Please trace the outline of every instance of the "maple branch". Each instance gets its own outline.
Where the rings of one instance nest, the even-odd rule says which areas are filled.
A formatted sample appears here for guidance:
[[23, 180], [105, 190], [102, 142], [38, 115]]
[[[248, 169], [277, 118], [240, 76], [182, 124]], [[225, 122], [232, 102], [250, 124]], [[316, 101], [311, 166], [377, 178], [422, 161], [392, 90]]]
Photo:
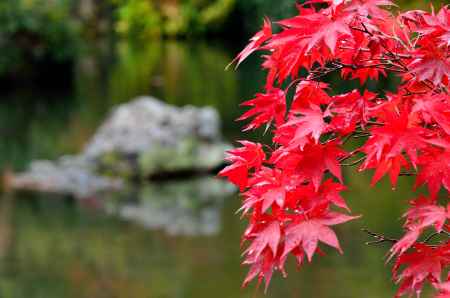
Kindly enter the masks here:
[[445, 230], [441, 230], [443, 231], [433, 233], [428, 236], [423, 242], [425, 244], [429, 243], [431, 240], [437, 236], [442, 235], [446, 235], [444, 236], [450, 237], [450, 232], [449, 232]]
[[309, 75], [305, 78], [299, 78], [294, 80], [287, 86], [285, 90], [287, 91], [298, 83], [302, 81], [316, 81], [334, 71], [342, 69], [343, 67], [335, 62], [330, 63], [336, 67], [331, 68], [327, 67], [320, 67], [316, 69], [310, 70]]
[[368, 137], [372, 136], [371, 135], [370, 133], [364, 133], [362, 134], [354, 135], [353, 137], [354, 139], [358, 139]]
[[362, 162], [366, 159], [366, 156], [364, 156], [355, 161], [350, 163], [344, 164], [346, 163], [342, 163], [339, 165], [344, 166], [353, 166], [357, 165]]
[[285, 88], [286, 92], [290, 90], [290, 88], [292, 88], [295, 84], [299, 83], [304, 80], [307, 80], [305, 79], [300, 78], [296, 79], [291, 82], [290, 83], [286, 88], [286, 90]]
[[407, 93], [403, 96], [409, 96], [422, 95], [427, 94], [430, 92], [424, 91], [417, 91], [417, 92], [409, 90], [408, 88], [404, 88], [404, 89], [406, 92]]
[[423, 242], [425, 243], [429, 243], [432, 239], [441, 234], [442, 233], [436, 232], [434, 233], [433, 233], [426, 238]]
[[[414, 57], [412, 55], [397, 53], [394, 55], [398, 58], [391, 58], [393, 57], [387, 58], [372, 58], [364, 60], [360, 60], [363, 62], [365, 61], [378, 60], [388, 60], [392, 59], [396, 60], [396, 61], [401, 59], [402, 58], [406, 59], [410, 59]], [[348, 50], [354, 50], [354, 48], [350, 47], [343, 46], [339, 46], [339, 49]], [[358, 50], [362, 52], [370, 52], [372, 51], [368, 48], [359, 48]], [[361, 31], [360, 29], [356, 28], [351, 28], [355, 30]]]
[[[395, 244], [399, 241], [398, 239], [387, 237], [381, 234], [373, 232], [363, 227], [362, 231], [366, 233], [377, 240], [372, 241], [369, 241], [364, 244], [369, 245], [374, 245], [383, 243], [387, 242]], [[450, 232], [449, 232], [445, 230], [440, 231], [442, 232], [437, 232], [433, 233], [421, 242], [420, 243], [428, 245], [430, 241], [437, 236], [441, 235], [445, 235], [450, 238]], [[437, 247], [434, 245], [429, 245], [431, 247]]]
[[373, 121], [367, 121], [367, 124], [371, 125], [384, 126], [384, 124], [379, 122]]
[[[390, 56], [390, 58], [394, 59], [400, 64], [401, 69], [403, 70], [399, 72], [405, 72], [403, 73], [409, 72], [409, 68], [407, 67], [405, 63], [403, 63], [402, 59], [407, 59], [404, 55], [400, 56], [399, 54], [392, 52], [392, 50], [386, 45], [384, 40], [381, 40], [380, 43], [383, 48], [387, 51], [386, 55]], [[351, 29], [365, 33], [372, 37], [374, 36], [374, 33], [369, 31], [365, 24], [361, 22], [363, 29], [354, 26], [350, 27]], [[401, 39], [395, 36], [391, 36], [387, 35], [382, 32], [380, 32], [382, 36], [392, 39], [399, 43], [403, 46], [407, 48], [406, 46]], [[394, 71], [399, 71], [397, 70], [391, 70]]]
[[355, 150], [355, 151], [350, 152], [348, 155], [340, 159], [339, 158], [339, 162], [342, 162], [349, 159], [358, 153], [360, 151]]
[[311, 78], [305, 80], [317, 80], [329, 74], [330, 73], [343, 68], [344, 67], [337, 62], [332, 62], [332, 65], [336, 66], [332, 68], [324, 67], [326, 68], [320, 68], [313, 70], [310, 71]]
[[393, 243], [397, 243], [399, 239], [395, 239], [384, 236], [384, 235], [373, 232], [365, 228], [363, 228], [362, 231], [366, 233], [370, 236], [378, 240], [373, 241], [371, 241], [364, 243], [367, 245], [372, 245], [379, 244], [387, 242]]
[[[362, 132], [355, 132], [350, 134], [349, 134], [342, 139], [342, 145], [345, 145], [351, 138], [357, 139], [370, 136], [372, 135], [370, 133]], [[345, 160], [351, 157], [359, 151], [354, 151], [356, 152], [352, 152], [351, 155], [346, 156], [345, 158], [340, 160], [341, 161]], [[336, 140], [340, 137], [336, 137], [334, 138], [330, 138], [326, 143], [331, 142]]]
[[416, 176], [417, 174], [413, 172], [402, 172], [398, 175], [401, 176], [408, 176], [408, 177], [412, 176]]
[[365, 32], [369, 34], [371, 36], [375, 35], [374, 34], [370, 32], [366, 26], [362, 21], [361, 23], [364, 28]]
[[373, 33], [369, 32], [365, 26], [364, 23], [360, 23], [363, 25], [364, 29], [359, 28], [354, 26], [351, 26], [350, 29], [364, 33], [366, 33], [370, 35], [371, 36], [373, 36]]
[[[368, 68], [375, 68], [390, 71], [403, 73], [405, 72], [401, 67], [401, 66], [393, 64], [394, 63], [378, 63], [376, 64], [364, 65], [348, 64], [340, 62], [335, 62], [333, 63], [340, 66], [340, 67], [334, 70], [336, 70], [344, 68], [349, 68], [353, 70], [358, 70]], [[393, 68], [396, 67], [397, 69]]]

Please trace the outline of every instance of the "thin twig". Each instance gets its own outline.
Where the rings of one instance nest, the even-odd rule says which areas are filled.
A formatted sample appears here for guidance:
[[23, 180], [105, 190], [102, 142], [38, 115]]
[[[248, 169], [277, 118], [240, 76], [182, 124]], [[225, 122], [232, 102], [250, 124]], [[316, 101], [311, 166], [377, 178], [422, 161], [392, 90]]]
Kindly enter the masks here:
[[366, 242], [366, 245], [370, 245], [384, 243], [384, 242], [397, 243], [399, 239], [395, 239], [391, 238], [385, 236], [371, 231], [365, 228], [363, 228], [362, 231], [375, 238], [376, 239], [377, 239], [376, 241], [372, 241]]
[[343, 166], [353, 166], [357, 165], [366, 159], [366, 156], [364, 156], [355, 161], [351, 163], [346, 163], [348, 164], [342, 163], [339, 165]]
[[441, 234], [442, 233], [436, 232], [434, 233], [433, 233], [426, 238], [423, 242], [424, 243], [429, 243], [432, 239]]
[[338, 162], [342, 162], [349, 159], [358, 153], [360, 152], [357, 150], [354, 151], [350, 152], [349, 154], [344, 157], [338, 160], [340, 161]]
[[367, 121], [367, 124], [372, 125], [384, 126], [384, 124], [379, 122], [373, 121]]
[[354, 135], [353, 138], [356, 139], [368, 137], [372, 136], [371, 135], [370, 133], [366, 133], [362, 134]]
[[412, 176], [416, 176], [417, 174], [413, 172], [402, 172], [398, 175], [401, 176], [408, 176], [408, 177]]

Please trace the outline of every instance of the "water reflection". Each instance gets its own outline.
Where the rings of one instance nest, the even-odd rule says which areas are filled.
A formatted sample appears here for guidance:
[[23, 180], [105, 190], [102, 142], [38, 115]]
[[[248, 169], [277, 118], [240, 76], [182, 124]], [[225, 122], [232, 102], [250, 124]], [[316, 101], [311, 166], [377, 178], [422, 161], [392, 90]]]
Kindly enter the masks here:
[[[119, 195], [118, 202], [125, 202], [114, 205], [113, 207], [110, 201], [105, 201], [105, 205], [109, 205], [108, 212], [116, 215], [121, 218], [138, 224], [146, 229], [153, 230], [161, 230], [172, 236], [180, 235], [189, 236], [210, 236], [217, 235], [221, 229], [221, 211], [225, 198], [235, 192], [235, 188], [224, 181], [211, 177], [202, 177], [200, 178], [172, 182], [150, 183], [146, 184], [130, 192], [126, 192]], [[127, 201], [126, 198], [132, 198]]]
[[9, 252], [11, 248], [12, 236], [12, 225], [11, 221], [13, 202], [13, 197], [11, 194], [7, 194], [0, 199], [0, 260], [2, 260]]
[[247, 268], [239, 267], [240, 257], [239, 239], [244, 224], [235, 213], [239, 204], [237, 197], [227, 192], [220, 183], [214, 186], [213, 178], [204, 178], [191, 183], [187, 181], [131, 189], [127, 192], [77, 200], [57, 196], [28, 194], [11, 194], [2, 198], [2, 215], [1, 232], [6, 231], [0, 238], [6, 243], [2, 265], [0, 269], [0, 293], [2, 298], [37, 297], [53, 298], [140, 297], [170, 298], [237, 297], [316, 297], [321, 298], [338, 297], [392, 297], [395, 288], [389, 279], [389, 268], [382, 263], [387, 247], [368, 247], [363, 244], [368, 239], [359, 229], [363, 226], [395, 236], [400, 222], [391, 221], [393, 214], [400, 214], [400, 206], [408, 195], [409, 183], [402, 181], [397, 192], [391, 193], [389, 183], [385, 184], [379, 189], [358, 188], [369, 182], [369, 177], [354, 178], [348, 173], [346, 178], [352, 180], [351, 187], [356, 191], [346, 194], [354, 213], [365, 214], [364, 224], [360, 221], [343, 226], [338, 231], [345, 254], [341, 256], [334, 251], [326, 249], [327, 256], [315, 258], [313, 266], [306, 264], [299, 272], [294, 269], [293, 262], [288, 263], [289, 279], [276, 276], [267, 295], [255, 291], [254, 285], [247, 289], [240, 289], [240, 284]]

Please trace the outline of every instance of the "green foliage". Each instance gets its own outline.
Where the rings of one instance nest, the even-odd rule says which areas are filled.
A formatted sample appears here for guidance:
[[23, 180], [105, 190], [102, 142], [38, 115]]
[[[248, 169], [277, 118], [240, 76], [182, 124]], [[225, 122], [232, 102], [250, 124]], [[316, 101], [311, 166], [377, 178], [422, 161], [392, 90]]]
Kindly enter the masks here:
[[222, 29], [221, 26], [233, 10], [236, 0], [193, 0], [181, 1], [143, 0], [113, 0], [117, 10], [117, 19], [116, 30], [120, 35], [128, 37], [145, 39], [145, 38], [164, 35], [165, 36], [178, 36], [195, 35]]
[[448, 0], [419, 0], [397, 0], [396, 3], [401, 7], [404, 9], [425, 9], [425, 10], [429, 9], [431, 4], [436, 8], [439, 8], [450, 3], [450, 1]]
[[222, 0], [220, 1], [216, 1], [208, 6], [201, 12], [200, 17], [200, 23], [205, 26], [211, 25], [213, 26], [222, 25], [225, 20], [235, 6], [236, 0]]
[[246, 32], [254, 32], [259, 29], [262, 23], [262, 19], [266, 16], [273, 20], [277, 20], [292, 15], [295, 11], [295, 3], [304, 1], [286, 0], [280, 0], [276, 1], [266, 0], [246, 0], [244, 1], [238, 1], [237, 6], [237, 10], [240, 16], [240, 20], [244, 26]]
[[116, 25], [116, 29], [118, 33], [134, 38], [139, 37], [145, 38], [150, 37], [159, 36], [161, 32], [162, 19], [160, 14], [156, 10], [152, 2], [148, 1], [134, 0], [125, 0], [120, 4], [117, 11], [118, 17], [118, 21]]
[[71, 21], [70, 14], [71, 0], [57, 0], [53, 1], [41, 0], [2, 0], [0, 3], [0, 50], [2, 54], [0, 57], [0, 73], [9, 72], [15, 73], [21, 71], [25, 64], [45, 60], [53, 60], [57, 62], [62, 62], [71, 57], [76, 50], [78, 42], [75, 23]]

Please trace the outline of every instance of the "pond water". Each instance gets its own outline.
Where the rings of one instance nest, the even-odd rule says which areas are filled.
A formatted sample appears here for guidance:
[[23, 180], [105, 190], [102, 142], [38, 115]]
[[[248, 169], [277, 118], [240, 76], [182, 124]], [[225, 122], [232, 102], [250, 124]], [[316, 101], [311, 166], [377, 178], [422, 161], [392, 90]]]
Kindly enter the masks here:
[[[245, 289], [239, 288], [247, 269], [241, 266], [240, 236], [246, 224], [235, 213], [239, 206], [239, 199], [236, 193], [211, 177], [146, 185], [118, 194], [108, 194], [79, 201], [64, 197], [39, 194], [3, 192], [0, 201], [0, 297], [5, 298], [93, 298], [102, 297], [171, 298], [306, 297], [392, 297], [396, 289], [389, 278], [389, 266], [384, 266], [385, 245], [366, 247], [367, 236], [359, 230], [364, 227], [395, 237], [400, 233], [402, 208], [411, 197], [411, 181], [403, 180], [394, 192], [385, 180], [376, 190], [369, 187], [370, 176], [347, 171], [345, 176], [351, 190], [345, 194], [354, 213], [363, 215], [363, 219], [341, 226], [338, 231], [345, 254], [341, 257], [334, 251], [326, 249], [327, 256], [316, 258], [311, 266], [307, 264], [298, 271], [291, 263], [288, 278], [275, 277], [266, 296], [253, 285]], [[0, 109], [0, 127], [3, 137], [0, 147], [0, 166], [4, 171], [21, 170], [33, 159], [52, 159], [64, 154], [77, 153], [111, 108], [138, 95], [150, 94], [176, 105], [210, 105], [216, 107], [222, 116], [224, 135], [230, 140], [243, 137], [234, 119], [242, 112], [238, 107], [239, 102], [252, 96], [263, 83], [256, 59], [250, 60], [237, 71], [223, 71], [237, 51], [236, 47], [210, 41], [198, 43], [178, 42], [159, 42], [136, 46], [124, 43], [113, 46], [99, 45], [87, 51], [76, 62], [73, 82], [63, 84], [50, 90], [29, 86], [15, 89], [1, 96]]]

